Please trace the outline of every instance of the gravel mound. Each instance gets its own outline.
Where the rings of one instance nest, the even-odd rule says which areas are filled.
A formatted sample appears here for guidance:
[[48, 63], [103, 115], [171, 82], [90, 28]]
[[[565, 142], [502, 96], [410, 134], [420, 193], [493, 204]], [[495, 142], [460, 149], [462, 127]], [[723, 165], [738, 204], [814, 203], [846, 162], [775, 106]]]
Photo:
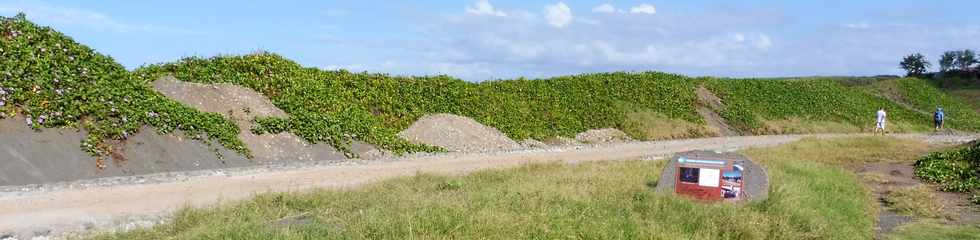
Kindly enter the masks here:
[[593, 144], [612, 143], [619, 143], [633, 141], [627, 134], [620, 130], [609, 128], [604, 129], [599, 129], [589, 130], [585, 132], [580, 133], [576, 135], [575, 140], [582, 142]]
[[442, 147], [449, 151], [460, 152], [481, 152], [486, 151], [520, 149], [521, 145], [506, 136], [498, 130], [481, 124], [475, 120], [465, 117], [448, 114], [432, 114], [421, 118], [399, 134], [403, 138], [412, 142]]
[[271, 101], [261, 94], [246, 88], [232, 84], [201, 84], [180, 81], [172, 77], [165, 77], [153, 82], [153, 88], [170, 98], [195, 108], [201, 111], [223, 114], [236, 122], [240, 129], [239, 137], [251, 151], [256, 161], [268, 161], [299, 160], [304, 161], [346, 159], [343, 154], [327, 144], [310, 144], [301, 138], [291, 133], [266, 134], [258, 135], [254, 134], [250, 131], [254, 125], [254, 117], [277, 117], [282, 118], [289, 117], [286, 113], [276, 107]]

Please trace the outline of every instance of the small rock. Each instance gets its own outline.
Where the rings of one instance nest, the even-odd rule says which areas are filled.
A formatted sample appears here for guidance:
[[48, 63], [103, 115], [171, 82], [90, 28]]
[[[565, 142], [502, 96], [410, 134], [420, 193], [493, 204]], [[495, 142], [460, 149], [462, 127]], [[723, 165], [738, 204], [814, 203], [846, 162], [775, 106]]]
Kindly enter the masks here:
[[526, 148], [544, 148], [548, 147], [548, 145], [540, 141], [538, 141], [534, 139], [529, 138], [520, 142], [520, 145]]
[[544, 142], [552, 146], [568, 146], [581, 145], [582, 143], [574, 139], [569, 138], [561, 136], [556, 136], [558, 137], [554, 137], [547, 139], [545, 139]]
[[625, 133], [617, 129], [609, 128], [604, 129], [598, 129], [590, 130], [577, 134], [575, 138], [577, 141], [584, 142], [592, 144], [611, 143], [618, 143], [632, 141], [632, 139]]
[[35, 238], [37, 237], [46, 236], [50, 235], [51, 231], [50, 229], [37, 229], [39, 230], [34, 230], [33, 234]]

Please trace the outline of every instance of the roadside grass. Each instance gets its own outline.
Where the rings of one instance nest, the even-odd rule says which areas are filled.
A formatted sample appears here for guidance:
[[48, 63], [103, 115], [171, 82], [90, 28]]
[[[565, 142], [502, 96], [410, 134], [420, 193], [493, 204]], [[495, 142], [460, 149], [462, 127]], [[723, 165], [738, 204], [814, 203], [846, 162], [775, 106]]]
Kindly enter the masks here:
[[771, 178], [771, 197], [763, 202], [740, 204], [716, 204], [691, 201], [673, 195], [656, 193], [652, 190], [664, 165], [665, 161], [638, 161], [528, 165], [513, 169], [483, 171], [464, 176], [438, 176], [425, 174], [388, 180], [361, 188], [346, 190], [321, 190], [310, 193], [286, 193], [262, 194], [250, 200], [208, 208], [186, 208], [177, 212], [173, 220], [152, 228], [98, 236], [92, 239], [443, 239], [807, 239], [870, 239], [873, 233], [875, 205], [855, 173], [835, 164], [914, 159], [924, 143], [880, 137], [865, 137], [828, 140], [810, 139], [773, 148], [750, 149], [743, 152], [767, 168]]
[[963, 240], [980, 239], [980, 227], [975, 226], [955, 225], [945, 225], [932, 221], [924, 221], [899, 226], [893, 234], [885, 238], [891, 240]]
[[917, 185], [919, 186], [904, 187], [893, 190], [888, 193], [883, 197], [886, 205], [896, 210], [899, 214], [916, 217], [935, 218], [940, 218], [945, 217], [944, 206], [941, 201], [933, 192], [932, 187], [925, 185]]
[[844, 165], [867, 163], [884, 163], [913, 162], [924, 154], [930, 151], [930, 145], [920, 141], [878, 136], [872, 137], [852, 137], [829, 139], [807, 138], [794, 143], [766, 149], [751, 149], [744, 151], [751, 156], [761, 159], [795, 159], [810, 162], [815, 162]]
[[782, 120], [763, 120], [761, 129], [756, 130], [755, 133], [762, 134], [799, 134], [822, 133], [856, 133], [861, 132], [864, 130], [856, 125], [841, 122], [825, 121], [816, 121], [804, 120], [797, 117], [792, 117]]
[[719, 129], [713, 129], [706, 125], [694, 123], [680, 119], [675, 119], [667, 117], [657, 112], [648, 110], [640, 110], [627, 113], [622, 128], [623, 131], [635, 139], [646, 140], [680, 139], [685, 138], [691, 138], [715, 136], [719, 135]]

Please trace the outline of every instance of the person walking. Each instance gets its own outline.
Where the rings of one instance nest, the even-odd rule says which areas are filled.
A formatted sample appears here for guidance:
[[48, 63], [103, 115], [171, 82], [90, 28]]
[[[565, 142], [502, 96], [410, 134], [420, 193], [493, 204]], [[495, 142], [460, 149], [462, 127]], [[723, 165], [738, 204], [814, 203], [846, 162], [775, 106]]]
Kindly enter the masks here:
[[937, 109], [934, 113], [934, 119], [935, 129], [938, 131], [943, 129], [944, 127], [945, 114], [942, 108], [941, 107], [937, 107]]
[[884, 108], [882, 107], [877, 111], [876, 116], [877, 114], [875, 129], [874, 128], [874, 133], [878, 133], [879, 131], [883, 134], [885, 134], [885, 129], [887, 114]]

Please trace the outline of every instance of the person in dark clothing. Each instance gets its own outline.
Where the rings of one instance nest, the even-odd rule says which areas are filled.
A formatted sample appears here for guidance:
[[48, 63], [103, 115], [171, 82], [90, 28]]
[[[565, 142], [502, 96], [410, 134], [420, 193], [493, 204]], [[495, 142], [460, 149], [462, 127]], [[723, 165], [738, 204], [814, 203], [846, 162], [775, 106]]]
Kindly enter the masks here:
[[937, 107], [937, 109], [934, 113], [934, 120], [935, 128], [937, 131], [943, 129], [944, 127], [945, 118], [945, 114], [942, 108], [941, 107]]

